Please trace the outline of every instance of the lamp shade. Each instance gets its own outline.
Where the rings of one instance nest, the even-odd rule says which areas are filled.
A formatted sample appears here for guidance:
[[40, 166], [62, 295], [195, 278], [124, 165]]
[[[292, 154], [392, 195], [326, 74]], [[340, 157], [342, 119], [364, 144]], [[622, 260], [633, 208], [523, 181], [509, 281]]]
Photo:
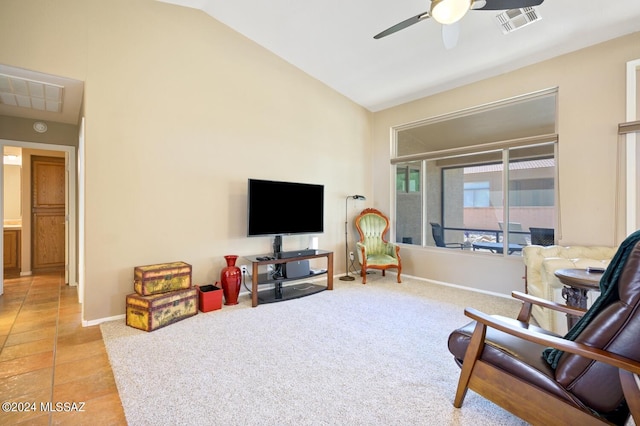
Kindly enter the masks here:
[[454, 23], [461, 19], [467, 12], [470, 8], [471, 4], [471, 0], [432, 0], [430, 10], [430, 16], [438, 22], [445, 25]]

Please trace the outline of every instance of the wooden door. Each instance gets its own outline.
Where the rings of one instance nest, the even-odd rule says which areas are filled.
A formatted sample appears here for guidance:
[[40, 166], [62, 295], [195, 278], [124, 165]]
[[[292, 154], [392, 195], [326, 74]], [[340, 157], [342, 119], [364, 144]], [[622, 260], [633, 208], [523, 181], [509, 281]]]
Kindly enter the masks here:
[[66, 257], [65, 242], [65, 158], [32, 156], [31, 166], [32, 188], [32, 268], [33, 272], [38, 272], [56, 270], [64, 270]]

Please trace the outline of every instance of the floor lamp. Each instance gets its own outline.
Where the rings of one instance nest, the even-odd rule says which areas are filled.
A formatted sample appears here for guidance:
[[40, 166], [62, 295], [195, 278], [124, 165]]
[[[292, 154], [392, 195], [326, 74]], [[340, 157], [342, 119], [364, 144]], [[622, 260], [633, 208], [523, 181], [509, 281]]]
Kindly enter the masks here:
[[339, 278], [340, 280], [347, 281], [351, 281], [355, 280], [355, 277], [349, 275], [349, 264], [348, 241], [348, 199], [361, 200], [366, 200], [366, 197], [362, 195], [353, 195], [351, 196], [347, 196], [345, 200], [345, 255], [346, 275]]

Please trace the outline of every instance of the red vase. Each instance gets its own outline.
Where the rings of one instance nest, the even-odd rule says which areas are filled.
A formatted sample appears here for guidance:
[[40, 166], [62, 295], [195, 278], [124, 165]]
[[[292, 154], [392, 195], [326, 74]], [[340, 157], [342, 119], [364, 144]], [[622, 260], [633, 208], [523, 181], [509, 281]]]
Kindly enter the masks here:
[[234, 305], [238, 304], [238, 298], [240, 290], [241, 280], [241, 271], [235, 264], [238, 257], [237, 255], [226, 255], [224, 257], [227, 263], [226, 267], [221, 270], [221, 283], [225, 300], [225, 305]]

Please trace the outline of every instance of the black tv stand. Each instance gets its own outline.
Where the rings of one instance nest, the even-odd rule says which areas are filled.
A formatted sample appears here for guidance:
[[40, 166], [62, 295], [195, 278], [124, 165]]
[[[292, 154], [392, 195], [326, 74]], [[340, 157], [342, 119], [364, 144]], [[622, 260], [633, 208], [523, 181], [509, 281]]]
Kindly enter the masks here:
[[[289, 257], [279, 258], [276, 256], [260, 254], [245, 257], [252, 263], [252, 287], [251, 291], [252, 303], [252, 307], [256, 307], [260, 303], [269, 303], [276, 302], [298, 298], [314, 294], [326, 290], [333, 290], [333, 252], [321, 250], [303, 250], [295, 252], [284, 252], [287, 253], [295, 253]], [[319, 273], [312, 273], [304, 277], [288, 278], [281, 276], [274, 276], [267, 273], [258, 274], [258, 267], [262, 265], [272, 264], [277, 267], [290, 262], [312, 259], [322, 257], [327, 257], [327, 270]], [[284, 286], [283, 283], [289, 281], [298, 281], [324, 274], [327, 275], [326, 286], [310, 283], [295, 283], [294, 285]], [[274, 289], [258, 291], [258, 285], [270, 284], [274, 286]]]

